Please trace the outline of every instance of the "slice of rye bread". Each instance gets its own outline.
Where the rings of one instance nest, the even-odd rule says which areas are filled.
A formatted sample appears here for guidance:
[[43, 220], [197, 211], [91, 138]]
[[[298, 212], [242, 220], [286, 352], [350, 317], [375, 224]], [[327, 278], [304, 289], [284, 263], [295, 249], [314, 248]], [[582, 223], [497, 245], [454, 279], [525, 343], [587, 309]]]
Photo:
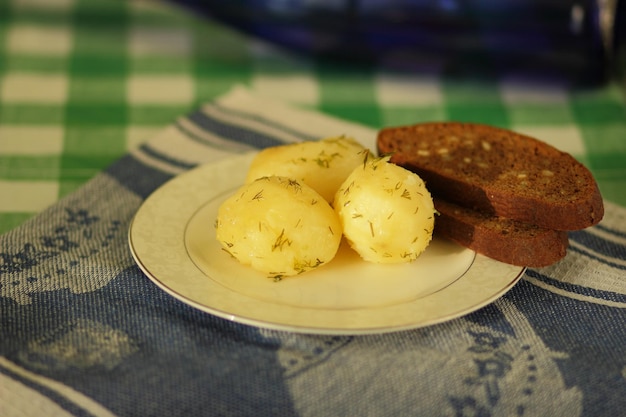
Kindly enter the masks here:
[[431, 193], [448, 201], [489, 214], [505, 217], [546, 228], [561, 230], [576, 230], [586, 228], [599, 222], [603, 216], [604, 211], [602, 198], [595, 180], [588, 169], [570, 155], [536, 139], [507, 130], [486, 125], [454, 122], [434, 122], [408, 126], [385, 128], [380, 131], [377, 138], [378, 154], [391, 154], [390, 161], [417, 173], [424, 179]]
[[509, 264], [528, 267], [541, 267], [550, 265], [557, 262], [565, 256], [568, 245], [568, 232], [542, 228], [513, 220], [489, 215], [475, 211], [435, 198], [435, 207], [439, 213], [435, 220], [434, 233], [491, 258]]

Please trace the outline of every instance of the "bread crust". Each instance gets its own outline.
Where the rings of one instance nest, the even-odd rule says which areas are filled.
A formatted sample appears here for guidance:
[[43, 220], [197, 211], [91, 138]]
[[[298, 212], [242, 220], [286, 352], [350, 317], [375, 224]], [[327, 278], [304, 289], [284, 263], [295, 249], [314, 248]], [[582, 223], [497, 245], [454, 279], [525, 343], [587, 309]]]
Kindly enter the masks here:
[[590, 171], [570, 155], [536, 139], [508, 130], [481, 124], [453, 122], [435, 122], [406, 126], [385, 128], [378, 133], [377, 146], [379, 154], [390, 154], [392, 162], [411, 170], [422, 177], [433, 195], [469, 208], [494, 216], [506, 217], [545, 228], [565, 231], [582, 229], [598, 223], [602, 219], [604, 212], [603, 201], [597, 184]]
[[434, 234], [447, 238], [463, 246], [496, 260], [510, 264], [529, 267], [544, 267], [557, 262], [565, 256], [568, 245], [568, 237], [567, 232], [543, 228], [504, 218], [496, 217], [475, 211], [438, 199], [434, 199], [435, 207], [439, 213], [435, 222]]

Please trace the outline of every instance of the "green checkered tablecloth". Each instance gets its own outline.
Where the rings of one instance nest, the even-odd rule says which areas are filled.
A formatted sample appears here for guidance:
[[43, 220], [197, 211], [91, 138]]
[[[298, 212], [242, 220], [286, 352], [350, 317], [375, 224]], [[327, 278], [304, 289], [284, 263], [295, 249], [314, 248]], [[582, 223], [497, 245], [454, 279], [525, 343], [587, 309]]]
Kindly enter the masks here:
[[593, 170], [605, 198], [626, 205], [626, 122], [624, 96], [620, 85], [614, 83], [587, 90], [571, 90], [558, 85], [529, 86], [512, 78], [486, 81], [463, 80], [369, 67], [352, 66], [298, 57], [172, 5], [146, 1], [88, 0], [0, 0], [0, 197], [0, 231], [9, 230], [83, 184], [88, 179], [179, 116], [228, 91], [236, 83], [247, 85], [256, 93], [374, 127], [437, 120], [463, 120], [489, 123], [531, 134], [575, 155]]

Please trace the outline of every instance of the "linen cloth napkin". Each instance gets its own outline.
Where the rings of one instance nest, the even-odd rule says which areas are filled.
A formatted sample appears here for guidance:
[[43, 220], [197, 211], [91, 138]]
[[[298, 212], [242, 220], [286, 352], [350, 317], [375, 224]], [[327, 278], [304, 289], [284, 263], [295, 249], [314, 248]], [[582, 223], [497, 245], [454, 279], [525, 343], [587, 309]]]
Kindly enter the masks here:
[[400, 415], [615, 416], [626, 411], [626, 209], [606, 201], [606, 216], [598, 226], [571, 233], [567, 258], [552, 267], [527, 270], [522, 280], [496, 302], [464, 317], [433, 326], [408, 331], [361, 336], [309, 335], [252, 327], [202, 313], [164, 293], [143, 274], [132, 259], [127, 240], [129, 224], [143, 200], [166, 181], [193, 167], [259, 148], [288, 142], [340, 134], [354, 135], [373, 148], [375, 131], [363, 126], [258, 97], [239, 87], [181, 119], [77, 190], [20, 227], [0, 237], [0, 415], [5, 416], [274, 416], [396, 416]]

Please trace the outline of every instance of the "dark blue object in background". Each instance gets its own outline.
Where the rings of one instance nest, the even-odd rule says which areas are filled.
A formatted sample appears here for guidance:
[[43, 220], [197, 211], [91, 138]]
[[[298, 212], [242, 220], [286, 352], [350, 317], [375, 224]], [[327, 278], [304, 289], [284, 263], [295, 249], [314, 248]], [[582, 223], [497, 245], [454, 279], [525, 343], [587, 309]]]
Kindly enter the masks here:
[[[615, 18], [616, 10], [624, 8], [617, 0], [507, 0], [289, 0], [176, 0], [196, 11], [219, 20], [248, 33], [311, 56], [329, 58], [346, 62], [361, 61], [376, 63], [403, 62], [415, 70], [434, 70], [449, 75], [474, 75], [487, 77], [509, 72], [539, 76], [562, 76], [578, 84], [599, 84], [610, 78], [619, 38], [623, 37], [623, 29], [613, 22], [624, 18]], [[403, 59], [390, 59], [392, 55]]]

